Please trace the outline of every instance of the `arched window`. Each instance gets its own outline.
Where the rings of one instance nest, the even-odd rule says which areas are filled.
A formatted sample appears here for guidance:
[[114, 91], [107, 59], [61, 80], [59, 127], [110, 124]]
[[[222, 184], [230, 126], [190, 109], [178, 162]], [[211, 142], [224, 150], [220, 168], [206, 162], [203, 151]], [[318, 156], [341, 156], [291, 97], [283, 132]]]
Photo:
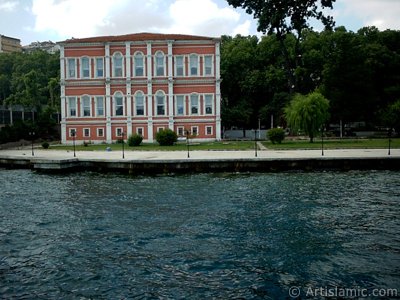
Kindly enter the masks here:
[[156, 110], [157, 116], [162, 116], [166, 114], [165, 103], [165, 93], [161, 91], [158, 91], [155, 96], [156, 102]]
[[155, 53], [155, 75], [158, 76], [165, 76], [165, 57], [163, 52], [159, 51]]
[[90, 117], [91, 115], [91, 100], [89, 96], [85, 95], [81, 97], [81, 106], [82, 108], [81, 113], [82, 117]]
[[113, 56], [113, 77], [123, 77], [123, 57], [121, 53], [120, 52], [116, 52]]
[[145, 102], [144, 95], [142, 91], [137, 91], [135, 95], [135, 114], [138, 116], [144, 116], [145, 114]]
[[124, 98], [122, 93], [120, 92], [116, 92], [114, 95], [114, 108], [115, 116], [123, 116], [124, 114]]
[[134, 56], [134, 76], [140, 77], [145, 76], [144, 69], [144, 56], [142, 52], [136, 52]]

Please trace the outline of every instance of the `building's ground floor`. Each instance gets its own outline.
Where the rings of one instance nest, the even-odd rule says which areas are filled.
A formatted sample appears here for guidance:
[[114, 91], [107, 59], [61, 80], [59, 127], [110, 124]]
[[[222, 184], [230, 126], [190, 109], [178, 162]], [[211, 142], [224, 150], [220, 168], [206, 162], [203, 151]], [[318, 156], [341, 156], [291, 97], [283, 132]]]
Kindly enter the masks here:
[[123, 139], [126, 141], [131, 135], [136, 134], [143, 136], [143, 142], [147, 142], [151, 143], [155, 141], [157, 132], [161, 130], [169, 128], [177, 133], [178, 137], [185, 137], [189, 135], [191, 139], [206, 141], [217, 140], [221, 140], [221, 134], [220, 121], [214, 117], [182, 118], [131, 118], [127, 117], [123, 118], [114, 118], [90, 120], [68, 119], [61, 123], [62, 144], [67, 144], [78, 143], [76, 144], [91, 143], [97, 144], [106, 143], [113, 143]]

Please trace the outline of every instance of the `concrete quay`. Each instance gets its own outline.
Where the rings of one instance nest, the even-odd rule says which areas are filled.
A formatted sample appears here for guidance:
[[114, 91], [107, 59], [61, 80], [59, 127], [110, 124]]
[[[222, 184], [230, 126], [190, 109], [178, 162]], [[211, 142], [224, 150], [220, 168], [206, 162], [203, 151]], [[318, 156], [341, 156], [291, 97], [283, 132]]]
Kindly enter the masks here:
[[400, 149], [391, 149], [390, 156], [387, 149], [352, 149], [324, 150], [324, 156], [320, 150], [284, 150], [280, 151], [266, 150], [257, 150], [257, 158], [254, 151], [191, 151], [188, 159], [186, 151], [136, 151], [126, 150], [122, 158], [122, 151], [77, 151], [75, 157], [73, 151], [35, 149], [33, 157], [30, 149], [23, 150], [0, 150], [0, 167], [7, 168], [24, 168], [41, 171], [55, 172], [78, 171], [114, 171], [132, 174], [161, 174], [207, 172], [272, 172], [294, 170], [306, 171], [323, 170], [400, 170]]

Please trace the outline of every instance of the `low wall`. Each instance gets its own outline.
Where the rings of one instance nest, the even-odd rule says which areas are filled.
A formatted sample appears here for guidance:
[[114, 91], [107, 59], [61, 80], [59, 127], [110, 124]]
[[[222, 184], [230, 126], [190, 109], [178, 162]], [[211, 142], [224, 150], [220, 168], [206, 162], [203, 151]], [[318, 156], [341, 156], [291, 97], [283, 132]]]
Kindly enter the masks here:
[[46, 172], [62, 172], [85, 171], [108, 172], [119, 172], [129, 174], [141, 175], [164, 174], [195, 173], [218, 172], [268, 172], [291, 171], [307, 171], [330, 170], [344, 171], [353, 170], [400, 170], [400, 157], [374, 158], [324, 158], [319, 158], [276, 159], [262, 159], [258, 158], [246, 159], [192, 160], [155, 160], [151, 161], [147, 160], [84, 160], [76, 158], [72, 159], [56, 160], [49, 160], [30, 158], [19, 159], [5, 158], [0, 158], [0, 167], [7, 168], [24, 168]]

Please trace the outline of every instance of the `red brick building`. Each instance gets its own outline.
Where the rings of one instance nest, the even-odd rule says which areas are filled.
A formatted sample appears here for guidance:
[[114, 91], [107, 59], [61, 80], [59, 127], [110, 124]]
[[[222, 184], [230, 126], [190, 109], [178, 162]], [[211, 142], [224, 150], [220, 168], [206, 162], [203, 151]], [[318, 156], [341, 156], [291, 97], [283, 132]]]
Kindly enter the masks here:
[[135, 133], [141, 134], [146, 142], [153, 142], [157, 131], [167, 128], [174, 130], [179, 136], [183, 136], [187, 130], [198, 140], [221, 140], [220, 103], [220, 40], [215, 38], [186, 35], [138, 33], [118, 36], [108, 36], [66, 40], [60, 43], [62, 134], [62, 142], [68, 144], [72, 143], [74, 131], [76, 142], [113, 143], [123, 136], [126, 138]]

